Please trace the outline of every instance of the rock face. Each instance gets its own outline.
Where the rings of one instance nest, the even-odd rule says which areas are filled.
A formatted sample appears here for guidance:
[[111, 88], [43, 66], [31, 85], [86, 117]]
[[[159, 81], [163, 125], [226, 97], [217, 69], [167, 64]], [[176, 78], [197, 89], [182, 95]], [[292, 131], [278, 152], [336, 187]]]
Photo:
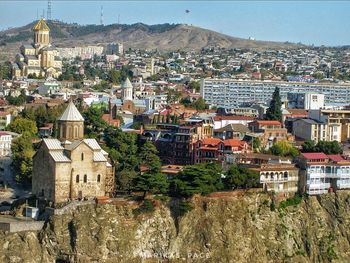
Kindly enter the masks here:
[[176, 262], [279, 262], [350, 262], [350, 192], [345, 191], [321, 196], [305, 198], [299, 205], [271, 211], [269, 197], [262, 193], [248, 193], [243, 196], [219, 199], [202, 197], [194, 199], [194, 209], [179, 218], [174, 218], [174, 209], [170, 209], [165, 205], [159, 205], [153, 213], [136, 216], [132, 213], [135, 206], [131, 204], [119, 205], [90, 205], [78, 207], [75, 211], [68, 214], [53, 217], [41, 232], [25, 232], [10, 234], [0, 233], [0, 262], [21, 262], [25, 263], [48, 262], [105, 262]]

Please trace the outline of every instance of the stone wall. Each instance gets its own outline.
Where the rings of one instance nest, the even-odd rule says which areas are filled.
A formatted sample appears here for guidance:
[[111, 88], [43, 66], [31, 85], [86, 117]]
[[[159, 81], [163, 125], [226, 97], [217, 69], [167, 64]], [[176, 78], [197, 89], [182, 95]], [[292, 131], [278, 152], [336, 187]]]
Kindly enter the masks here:
[[14, 233], [14, 232], [29, 231], [40, 231], [43, 227], [45, 222], [43, 221], [20, 221], [18, 222], [0, 222], [0, 230], [9, 232]]

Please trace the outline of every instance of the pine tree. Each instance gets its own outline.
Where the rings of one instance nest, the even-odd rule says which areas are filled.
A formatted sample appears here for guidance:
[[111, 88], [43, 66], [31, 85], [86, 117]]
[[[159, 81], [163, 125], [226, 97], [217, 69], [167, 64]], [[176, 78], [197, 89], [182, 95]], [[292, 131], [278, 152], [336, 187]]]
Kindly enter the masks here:
[[276, 120], [281, 121], [282, 119], [282, 111], [281, 109], [282, 105], [279, 88], [276, 87], [271, 100], [270, 105], [266, 112], [266, 120]]

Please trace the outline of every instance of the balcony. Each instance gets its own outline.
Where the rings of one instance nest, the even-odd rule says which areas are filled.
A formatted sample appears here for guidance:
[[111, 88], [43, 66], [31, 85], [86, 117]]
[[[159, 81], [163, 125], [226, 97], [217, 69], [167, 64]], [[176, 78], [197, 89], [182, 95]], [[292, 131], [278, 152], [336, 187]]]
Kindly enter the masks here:
[[307, 194], [312, 195], [318, 195], [328, 193], [328, 189], [324, 189], [320, 190], [321, 189], [313, 190], [309, 189], [311, 190], [307, 190]]
[[316, 189], [324, 189], [328, 190], [329, 187], [330, 189], [331, 185], [330, 183], [316, 183], [318, 182], [312, 183], [308, 182], [307, 185], [307, 189], [309, 190], [314, 189], [318, 190]]

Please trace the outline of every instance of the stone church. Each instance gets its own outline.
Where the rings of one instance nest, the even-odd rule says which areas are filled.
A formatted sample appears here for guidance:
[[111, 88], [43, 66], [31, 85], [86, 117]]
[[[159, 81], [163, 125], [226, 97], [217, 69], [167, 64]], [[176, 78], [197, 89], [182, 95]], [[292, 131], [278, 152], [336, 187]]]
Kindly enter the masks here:
[[33, 159], [32, 193], [39, 198], [43, 198], [54, 203], [60, 203], [72, 200], [86, 198], [92, 198], [98, 196], [107, 196], [112, 194], [114, 190], [114, 173], [113, 168], [108, 159], [108, 154], [99, 145], [95, 139], [84, 139], [84, 119], [71, 101], [58, 121], [58, 139], [43, 139], [40, 146]]
[[30, 74], [35, 74], [36, 76], [49, 77], [57, 77], [62, 74], [62, 61], [59, 55], [58, 50], [52, 47], [50, 41], [50, 29], [45, 21], [46, 20], [41, 19], [33, 28], [34, 34], [34, 43], [30, 45], [22, 45], [20, 49], [20, 53], [16, 55], [16, 62], [12, 64], [12, 76], [16, 78], [21, 77], [26, 77]]

